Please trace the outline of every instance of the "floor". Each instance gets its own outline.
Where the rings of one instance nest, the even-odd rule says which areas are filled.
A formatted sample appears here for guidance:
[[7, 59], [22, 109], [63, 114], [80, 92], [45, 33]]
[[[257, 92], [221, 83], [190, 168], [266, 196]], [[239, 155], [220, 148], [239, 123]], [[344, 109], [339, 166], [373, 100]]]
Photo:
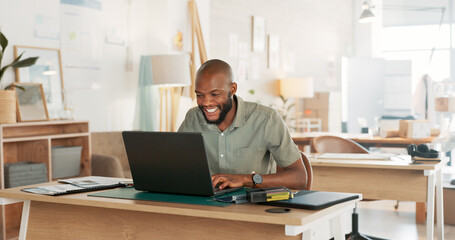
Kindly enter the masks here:
[[[378, 237], [396, 240], [421, 240], [426, 239], [426, 228], [425, 224], [415, 224], [415, 202], [399, 202], [399, 206], [398, 210], [393, 209], [397, 201], [383, 200], [380, 201], [363, 201], [358, 204], [359, 220], [359, 232], [365, 234]], [[446, 240], [455, 240], [455, 225], [450, 225], [446, 224], [444, 227], [445, 237]]]

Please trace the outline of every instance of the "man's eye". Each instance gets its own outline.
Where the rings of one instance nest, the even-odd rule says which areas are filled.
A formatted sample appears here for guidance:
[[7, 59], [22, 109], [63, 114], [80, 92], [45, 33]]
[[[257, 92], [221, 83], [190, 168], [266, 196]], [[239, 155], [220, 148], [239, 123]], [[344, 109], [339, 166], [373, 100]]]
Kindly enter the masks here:
[[217, 93], [213, 93], [212, 96], [219, 96], [221, 94]]
[[196, 97], [200, 98], [201, 97], [203, 96], [201, 95], [196, 95]]

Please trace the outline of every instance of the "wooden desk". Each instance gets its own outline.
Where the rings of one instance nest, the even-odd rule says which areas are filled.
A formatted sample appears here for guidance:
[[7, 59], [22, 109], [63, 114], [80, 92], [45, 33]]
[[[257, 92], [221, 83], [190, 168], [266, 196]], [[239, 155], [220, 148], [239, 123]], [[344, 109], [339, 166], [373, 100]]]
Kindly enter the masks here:
[[19, 188], [0, 190], [0, 197], [4, 199], [4, 203], [19, 201], [24, 201], [19, 239], [75, 239], [182, 239], [295, 239], [302, 239], [302, 233], [305, 239], [312, 239], [312, 228], [316, 227], [324, 221], [330, 221], [333, 227], [331, 232], [336, 239], [344, 239], [342, 228], [341, 214], [351, 213], [358, 199], [336, 205], [319, 211], [315, 211], [295, 209], [291, 212], [286, 214], [274, 214], [265, 212], [270, 206], [247, 204], [233, 205], [226, 207], [218, 207], [158, 202], [91, 197], [84, 193], [53, 197], [21, 192]]
[[437, 232], [440, 239], [444, 239], [442, 183], [441, 168], [447, 163], [447, 159], [439, 163], [431, 164], [414, 164], [403, 161], [394, 161], [350, 160], [346, 159], [342, 160], [333, 160], [314, 158], [318, 156], [309, 157], [313, 170], [313, 190], [326, 191], [355, 192], [362, 193], [365, 199], [385, 199], [422, 202], [427, 202], [427, 239], [433, 239], [434, 231], [435, 188], [436, 186], [437, 226]]
[[[414, 144], [431, 143], [439, 141], [437, 138], [414, 139], [402, 138], [400, 137], [384, 138], [377, 136], [371, 136], [368, 134], [337, 133], [329, 132], [306, 132], [304, 133], [293, 133], [292, 137], [299, 149], [305, 152], [310, 152], [309, 146], [312, 139], [319, 136], [330, 135], [350, 139], [360, 144], [366, 148], [373, 147], [385, 147], [406, 148], [410, 144]], [[416, 207], [416, 223], [424, 223], [426, 218], [425, 213], [425, 204], [421, 202], [417, 202]]]
[[315, 137], [329, 135], [350, 139], [362, 145], [367, 148], [372, 147], [391, 147], [406, 148], [410, 144], [414, 144], [431, 143], [437, 140], [436, 138], [412, 139], [398, 137], [384, 138], [377, 136], [371, 136], [368, 134], [357, 134], [341, 133], [319, 132], [309, 132], [307, 133], [292, 133], [291, 135], [296, 145], [300, 146], [301, 148], [305, 146], [310, 145], [311, 140]]

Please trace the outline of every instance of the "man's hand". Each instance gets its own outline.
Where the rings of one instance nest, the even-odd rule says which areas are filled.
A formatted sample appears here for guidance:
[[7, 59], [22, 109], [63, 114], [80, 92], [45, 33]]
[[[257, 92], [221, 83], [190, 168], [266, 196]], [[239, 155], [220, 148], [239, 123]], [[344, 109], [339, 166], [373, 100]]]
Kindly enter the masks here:
[[219, 183], [219, 189], [223, 189], [227, 187], [240, 187], [250, 185], [252, 185], [251, 175], [249, 174], [214, 174], [216, 175], [212, 175], [212, 180], [213, 186], [215, 186]]
[[279, 168], [278, 172], [274, 174], [262, 175], [263, 179], [262, 183], [258, 185], [254, 185], [252, 179], [252, 174], [218, 174], [212, 175], [212, 181], [214, 187], [219, 183], [219, 188], [223, 189], [227, 187], [239, 187], [243, 186], [264, 188], [284, 186], [291, 189], [304, 189], [307, 184], [307, 175], [305, 167], [303, 164], [302, 159], [297, 159], [294, 163], [287, 167]]

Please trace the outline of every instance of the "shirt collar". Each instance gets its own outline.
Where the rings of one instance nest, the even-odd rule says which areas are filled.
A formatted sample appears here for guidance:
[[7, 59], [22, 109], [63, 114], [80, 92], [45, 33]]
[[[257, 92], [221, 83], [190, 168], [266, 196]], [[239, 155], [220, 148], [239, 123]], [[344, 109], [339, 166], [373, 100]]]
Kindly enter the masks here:
[[236, 95], [234, 95], [234, 100], [236, 100], [237, 104], [237, 108], [235, 117], [232, 125], [237, 128], [243, 126], [245, 123], [245, 116], [246, 118], [245, 110], [245, 106], [244, 102], [242, 98]]
[[[233, 98], [236, 103], [237, 103], [236, 114], [234, 118], [232, 125], [227, 129], [231, 129], [231, 127], [233, 127], [237, 128], [243, 126], [245, 123], [245, 116], [246, 118], [244, 102], [242, 98], [234, 94]], [[208, 125], [208, 127], [214, 129], [218, 129], [218, 127], [214, 124], [209, 124], [207, 123], [205, 118], [203, 115], [202, 111], [199, 111], [198, 114], [199, 120], [202, 125]]]

